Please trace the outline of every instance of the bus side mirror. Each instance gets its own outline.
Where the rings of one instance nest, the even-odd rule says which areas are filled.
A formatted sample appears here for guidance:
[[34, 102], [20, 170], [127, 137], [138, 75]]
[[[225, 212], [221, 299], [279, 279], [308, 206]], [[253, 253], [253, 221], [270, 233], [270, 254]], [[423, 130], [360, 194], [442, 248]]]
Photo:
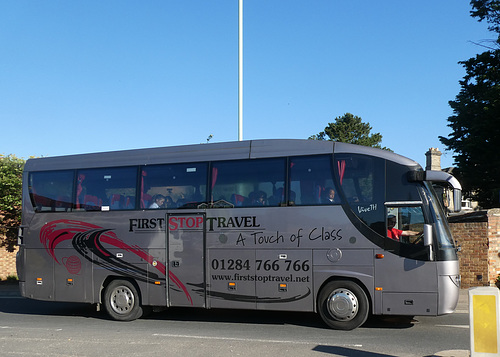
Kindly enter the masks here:
[[433, 244], [433, 240], [432, 225], [428, 224], [424, 224], [424, 246], [429, 247], [429, 258], [431, 261], [434, 260]]
[[461, 211], [462, 191], [459, 189], [454, 189], [453, 192], [453, 196], [454, 212], [459, 212]]

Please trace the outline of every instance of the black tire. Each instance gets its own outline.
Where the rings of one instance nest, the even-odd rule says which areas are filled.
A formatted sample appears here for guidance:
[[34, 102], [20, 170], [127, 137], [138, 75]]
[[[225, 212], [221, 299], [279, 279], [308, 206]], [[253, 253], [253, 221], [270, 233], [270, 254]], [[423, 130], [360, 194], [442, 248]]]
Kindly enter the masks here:
[[318, 310], [321, 317], [326, 324], [333, 329], [344, 330], [352, 330], [362, 325], [367, 320], [369, 313], [369, 301], [364, 291], [359, 285], [354, 282], [346, 280], [338, 280], [327, 283], [322, 289], [318, 297]]
[[122, 321], [131, 321], [140, 318], [143, 314], [143, 310], [140, 304], [140, 297], [134, 284], [126, 280], [113, 280], [106, 288], [104, 294], [104, 306], [108, 314], [112, 319]]

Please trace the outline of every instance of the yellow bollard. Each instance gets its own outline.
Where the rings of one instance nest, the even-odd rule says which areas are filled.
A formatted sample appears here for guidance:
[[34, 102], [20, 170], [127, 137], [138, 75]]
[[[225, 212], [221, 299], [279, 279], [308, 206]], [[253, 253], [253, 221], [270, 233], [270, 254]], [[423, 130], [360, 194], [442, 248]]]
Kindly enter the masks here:
[[498, 288], [494, 287], [478, 287], [469, 289], [469, 307], [470, 331], [471, 357], [500, 356], [500, 330], [498, 324], [500, 320], [499, 316], [500, 308], [500, 292]]

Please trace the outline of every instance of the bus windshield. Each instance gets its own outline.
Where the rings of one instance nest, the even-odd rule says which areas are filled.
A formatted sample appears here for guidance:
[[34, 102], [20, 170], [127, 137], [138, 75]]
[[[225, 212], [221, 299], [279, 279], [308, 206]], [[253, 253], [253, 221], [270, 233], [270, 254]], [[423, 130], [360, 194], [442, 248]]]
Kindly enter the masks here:
[[424, 182], [425, 189], [424, 194], [428, 195], [429, 208], [434, 224], [434, 233], [436, 237], [437, 249], [437, 260], [457, 260], [455, 245], [446, 218], [445, 214], [440, 204], [435, 190], [429, 182]]

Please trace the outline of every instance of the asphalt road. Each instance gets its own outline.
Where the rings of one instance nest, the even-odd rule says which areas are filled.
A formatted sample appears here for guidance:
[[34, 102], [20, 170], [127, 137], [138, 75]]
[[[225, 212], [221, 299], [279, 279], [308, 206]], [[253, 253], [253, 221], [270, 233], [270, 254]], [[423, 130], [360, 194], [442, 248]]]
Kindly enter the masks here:
[[453, 356], [460, 357], [469, 355], [469, 324], [466, 301], [462, 301], [457, 313], [439, 317], [415, 317], [419, 321], [411, 323], [395, 319], [371, 319], [363, 326], [353, 331], [336, 331], [327, 328], [316, 314], [302, 313], [226, 310], [170, 309], [133, 322], [118, 322], [109, 320], [103, 312], [97, 312], [93, 306], [83, 304], [44, 302], [21, 298], [15, 290], [0, 287], [0, 356], [212, 356], [348, 356], [352, 357], [413, 356]]

